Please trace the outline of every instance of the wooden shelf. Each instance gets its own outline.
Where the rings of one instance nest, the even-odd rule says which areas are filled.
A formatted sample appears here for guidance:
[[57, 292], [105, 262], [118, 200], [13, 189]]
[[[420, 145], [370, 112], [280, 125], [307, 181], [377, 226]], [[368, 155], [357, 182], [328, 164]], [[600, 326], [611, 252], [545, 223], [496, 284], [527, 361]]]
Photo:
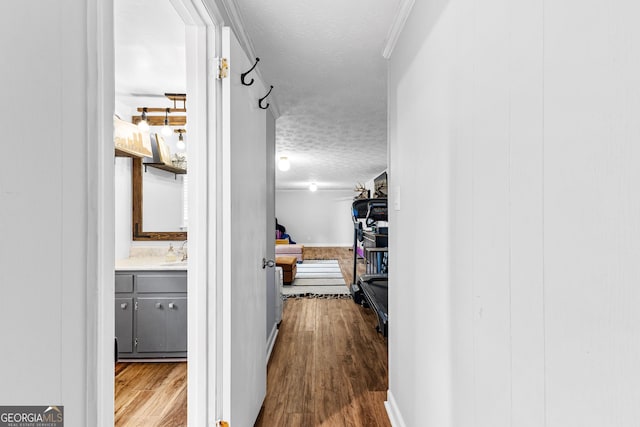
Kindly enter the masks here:
[[117, 148], [115, 148], [115, 157], [121, 157], [140, 158], [144, 158], [145, 156]]
[[145, 173], [147, 169], [147, 166], [166, 171], [170, 172], [177, 176], [179, 174], [186, 174], [188, 170], [161, 163], [143, 163], [144, 169], [145, 167]]

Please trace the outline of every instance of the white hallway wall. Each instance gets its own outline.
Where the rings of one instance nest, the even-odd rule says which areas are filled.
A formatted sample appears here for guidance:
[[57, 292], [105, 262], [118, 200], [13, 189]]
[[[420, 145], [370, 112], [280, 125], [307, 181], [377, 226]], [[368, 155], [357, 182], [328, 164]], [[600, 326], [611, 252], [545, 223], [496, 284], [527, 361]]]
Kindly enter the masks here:
[[[113, 251], [98, 255], [103, 248], [114, 243], [97, 241], [97, 227], [114, 220], [113, 214], [105, 211], [96, 194], [97, 182], [113, 174], [112, 162], [100, 164], [96, 155], [101, 150], [104, 156], [113, 151], [100, 144], [97, 120], [109, 123], [110, 113], [97, 108], [98, 87], [96, 78], [100, 71], [97, 60], [96, 45], [105, 42], [107, 67], [112, 35], [107, 24], [103, 40], [97, 39], [96, 8], [104, 8], [108, 18], [111, 1], [68, 0], [63, 2], [0, 2], [0, 50], [12, 63], [0, 67], [6, 101], [0, 107], [3, 127], [16, 129], [11, 146], [6, 138], [2, 146], [11, 152], [11, 159], [0, 168], [0, 232], [8, 244], [0, 245], [0, 285], [6, 305], [0, 313], [0, 335], [2, 343], [0, 402], [4, 405], [64, 405], [65, 426], [76, 427], [101, 424], [109, 415], [97, 413], [96, 369], [100, 357], [96, 353], [96, 320], [103, 314], [97, 304], [97, 295], [112, 293], [114, 288], [100, 289], [96, 262], [99, 256], [107, 265], [113, 262]], [[113, 376], [113, 366], [103, 360], [102, 370]], [[113, 189], [112, 180], [105, 182], [107, 200]], [[106, 92], [114, 91], [112, 82], [105, 81]], [[113, 339], [106, 339], [112, 349], [106, 355], [112, 360]], [[36, 108], [38, 118], [24, 112]], [[105, 283], [113, 283], [113, 271], [103, 273], [112, 278]], [[113, 412], [108, 400], [105, 406], [107, 413]]]
[[390, 400], [407, 426], [633, 426], [640, 417], [640, 367], [640, 309], [640, 262], [640, 143], [640, 48], [640, 29], [635, 21], [640, 6], [633, 2], [606, 3], [577, 1], [495, 0], [479, 3], [469, 0], [416, 2], [390, 60], [390, 201], [400, 200], [400, 210], [390, 210], [390, 229], [391, 283], [402, 283], [390, 293]]
[[313, 192], [306, 190], [277, 190], [275, 208], [277, 221], [286, 227], [287, 231], [296, 242], [311, 246], [353, 246], [353, 227], [350, 215], [354, 192], [350, 190], [320, 190]]

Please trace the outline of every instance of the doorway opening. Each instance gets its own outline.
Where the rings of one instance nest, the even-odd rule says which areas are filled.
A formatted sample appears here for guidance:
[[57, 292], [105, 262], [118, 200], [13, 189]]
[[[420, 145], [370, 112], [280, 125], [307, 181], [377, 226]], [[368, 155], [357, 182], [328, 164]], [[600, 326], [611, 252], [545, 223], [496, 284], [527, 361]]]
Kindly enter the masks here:
[[170, 2], [131, 1], [115, 0], [114, 5], [115, 116], [114, 121], [116, 153], [115, 162], [115, 329], [118, 357], [115, 368], [114, 426], [125, 425], [134, 422], [151, 424], [186, 423], [187, 414], [186, 395], [187, 390], [188, 264], [188, 160], [186, 146], [191, 124], [188, 119], [186, 37], [185, 23]]
[[[217, 97], [217, 85], [208, 82], [221, 20], [216, 12], [206, 8], [204, 2], [188, 0], [136, 1], [114, 0], [115, 119], [130, 125], [141, 120], [143, 115], [150, 126], [142, 143], [150, 150], [150, 155], [116, 157], [115, 162], [115, 198], [115, 222], [113, 230], [115, 237], [116, 303], [103, 301], [102, 306], [115, 311], [116, 336], [123, 331], [117, 311], [123, 307], [131, 310], [124, 329], [130, 331], [130, 336], [118, 340], [118, 352], [129, 364], [117, 364], [115, 375], [124, 374], [115, 387], [115, 426], [126, 423], [127, 417], [152, 423], [170, 419], [171, 423], [184, 424], [188, 416], [191, 425], [202, 425], [215, 416], [216, 404], [208, 390], [215, 390], [216, 371], [207, 367], [216, 362], [210, 353], [215, 346], [215, 325], [207, 319], [208, 306], [217, 302], [208, 292], [208, 283], [215, 283], [215, 253], [209, 249], [209, 241], [215, 242], [215, 227], [208, 228], [209, 209], [216, 209], [218, 199], [209, 196], [208, 168], [216, 163], [209, 157], [217, 145], [215, 101]], [[135, 389], [147, 381], [152, 366], [156, 372], [154, 379], [159, 382], [158, 366], [166, 384], [180, 384], [172, 394], [160, 388], [155, 393], [137, 393]], [[186, 402], [177, 408], [156, 409], [170, 406], [171, 400]], [[110, 408], [112, 404], [102, 401], [102, 408]], [[170, 132], [162, 132], [166, 123]]]

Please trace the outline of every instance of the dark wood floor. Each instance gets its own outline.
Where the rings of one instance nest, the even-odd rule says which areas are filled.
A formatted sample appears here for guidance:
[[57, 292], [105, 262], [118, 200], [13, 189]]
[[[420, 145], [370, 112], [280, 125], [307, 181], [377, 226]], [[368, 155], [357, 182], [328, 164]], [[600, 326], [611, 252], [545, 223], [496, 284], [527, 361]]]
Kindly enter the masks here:
[[[387, 347], [385, 339], [375, 331], [376, 319], [371, 310], [358, 306], [348, 299], [321, 299], [294, 298], [286, 300], [278, 338], [268, 366], [267, 395], [256, 426], [390, 426], [384, 407], [387, 387]], [[116, 426], [186, 426], [186, 364], [142, 363], [118, 363], [116, 369]], [[305, 248], [305, 259], [338, 259], [347, 284], [352, 281], [353, 263], [352, 252], [344, 248]]]

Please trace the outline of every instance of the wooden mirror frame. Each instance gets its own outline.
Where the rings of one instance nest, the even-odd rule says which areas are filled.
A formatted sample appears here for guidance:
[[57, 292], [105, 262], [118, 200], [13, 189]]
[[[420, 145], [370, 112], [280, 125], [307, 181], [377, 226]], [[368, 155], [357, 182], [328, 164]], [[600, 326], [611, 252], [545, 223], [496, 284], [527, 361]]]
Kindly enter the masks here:
[[183, 241], [187, 240], [187, 232], [162, 232], [144, 231], [143, 224], [143, 173], [142, 158], [132, 157], [132, 236], [134, 241]]

